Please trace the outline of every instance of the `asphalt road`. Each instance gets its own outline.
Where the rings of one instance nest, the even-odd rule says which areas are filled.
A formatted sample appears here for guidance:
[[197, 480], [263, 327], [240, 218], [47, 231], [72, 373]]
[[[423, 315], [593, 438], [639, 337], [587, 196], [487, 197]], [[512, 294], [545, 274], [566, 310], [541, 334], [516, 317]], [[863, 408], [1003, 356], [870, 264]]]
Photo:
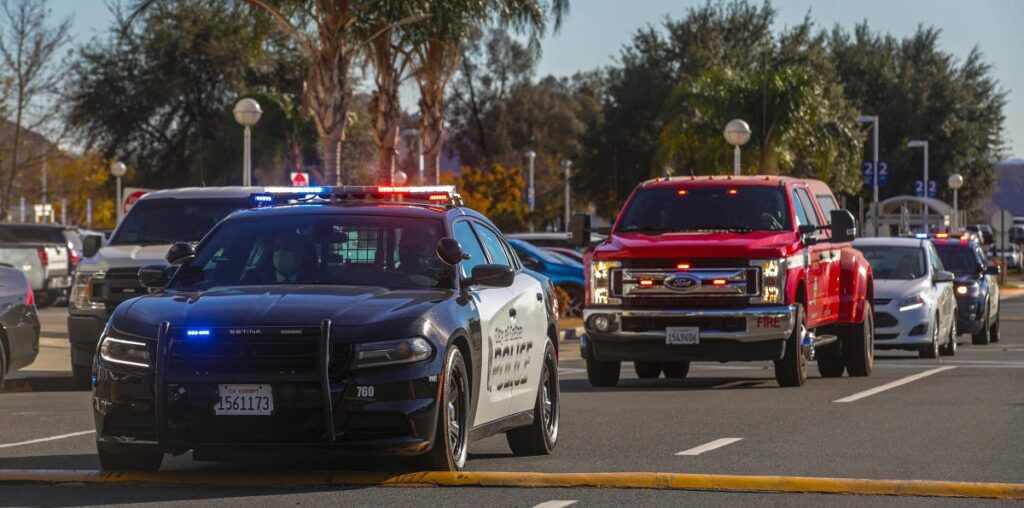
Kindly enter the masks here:
[[[695, 364], [686, 380], [639, 381], [625, 364], [625, 380], [615, 389], [594, 389], [586, 382], [583, 365], [570, 344], [563, 347], [561, 438], [553, 456], [528, 458], [512, 457], [502, 435], [473, 444], [468, 469], [474, 471], [602, 472], [633, 471], [1024, 483], [1024, 298], [1004, 301], [1003, 341], [989, 346], [972, 346], [964, 335], [957, 356], [925, 361], [907, 352], [879, 352], [874, 374], [868, 378], [820, 379], [815, 374], [803, 388], [778, 389], [769, 364]], [[230, 506], [260, 504], [443, 506], [532, 506], [551, 501], [576, 501], [572, 506], [658, 506], [691, 504], [717, 506], [978, 506], [1002, 504], [987, 500], [803, 494], [738, 493], [594, 489], [428, 488], [219, 488], [73, 485], [53, 486], [3, 485], [0, 506], [167, 503]], [[34, 393], [0, 393], [0, 469], [97, 469], [88, 392], [38, 392]], [[166, 460], [164, 470], [212, 472], [270, 472], [321, 469], [404, 471], [401, 463], [355, 461], [312, 465], [304, 462], [251, 464], [199, 463], [187, 455]], [[894, 382], [903, 384], [847, 402], [836, 402]], [[58, 439], [18, 444], [53, 437]]]

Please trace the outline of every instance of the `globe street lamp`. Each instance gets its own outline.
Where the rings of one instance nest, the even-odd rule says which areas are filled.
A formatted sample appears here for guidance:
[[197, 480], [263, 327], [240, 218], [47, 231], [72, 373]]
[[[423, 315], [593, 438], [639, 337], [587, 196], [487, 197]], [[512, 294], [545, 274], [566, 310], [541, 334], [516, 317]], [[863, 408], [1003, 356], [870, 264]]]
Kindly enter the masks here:
[[408, 182], [408, 177], [405, 172], [401, 170], [397, 170], [394, 174], [393, 181], [393, 185], [398, 186], [403, 186]]
[[[536, 154], [533, 150], [525, 152], [525, 155], [528, 160], [528, 166], [529, 170], [528, 175], [528, 186], [527, 199], [529, 212], [534, 212], [535, 208], [535, 181], [534, 177], [535, 173], [535, 162]], [[533, 233], [534, 229], [532, 214], [529, 226], [529, 231]]]
[[127, 168], [125, 164], [116, 160], [110, 167], [111, 175], [116, 178], [116, 217], [118, 224], [120, 221], [123, 213], [122, 182], [122, 177], [127, 173]]
[[244, 98], [237, 102], [233, 110], [234, 120], [244, 127], [243, 179], [242, 186], [252, 186], [251, 140], [251, 127], [255, 125], [259, 120], [262, 114], [262, 110], [258, 102], [250, 98]]
[[740, 119], [735, 119], [728, 122], [723, 133], [725, 138], [728, 143], [734, 146], [734, 176], [740, 176], [741, 146], [745, 144], [749, 139], [751, 135], [751, 131], [749, 125], [744, 121]]
[[564, 210], [564, 231], [569, 231], [570, 213], [570, 170], [572, 163], [570, 160], [566, 159], [561, 162], [564, 169], [564, 193], [565, 197]]
[[859, 123], [868, 123], [872, 124], [873, 155], [872, 175], [873, 198], [872, 201], [872, 216], [874, 236], [878, 236], [878, 205], [879, 199], [878, 166], [878, 145], [879, 117], [876, 115], [861, 115], [857, 118]]
[[[923, 178], [924, 176], [922, 193], [924, 198], [928, 198], [929, 184], [928, 176], [929, 170], [929, 145], [927, 140], [910, 140], [907, 145], [910, 148], [923, 148], [924, 161], [923, 164]], [[928, 225], [927, 221], [928, 213], [928, 206], [924, 205], [922, 212], [922, 218], [924, 222], [924, 232], [928, 233]]]
[[955, 173], [948, 177], [947, 183], [949, 188], [953, 190], [953, 201], [954, 215], [952, 223], [952, 231], [955, 233], [959, 233], [959, 225], [958, 196], [958, 190], [963, 186], [964, 182], [962, 175]]

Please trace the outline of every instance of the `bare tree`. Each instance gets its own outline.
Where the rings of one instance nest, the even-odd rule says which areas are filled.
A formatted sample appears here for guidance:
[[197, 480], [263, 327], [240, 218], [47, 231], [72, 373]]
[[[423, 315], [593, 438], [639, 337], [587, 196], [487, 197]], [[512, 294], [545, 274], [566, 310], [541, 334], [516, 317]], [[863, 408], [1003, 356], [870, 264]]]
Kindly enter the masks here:
[[5, 116], [13, 115], [12, 132], [9, 140], [4, 139], [10, 162], [0, 173], [0, 215], [6, 219], [16, 181], [26, 168], [40, 164], [48, 144], [46, 140], [36, 141], [40, 146], [33, 147], [26, 143], [25, 131], [35, 132], [51, 126], [58, 113], [59, 104], [55, 99], [59, 91], [60, 76], [55, 65], [60, 51], [69, 40], [71, 19], [67, 18], [53, 25], [49, 25], [46, 0], [0, 0], [0, 53], [4, 66], [4, 79], [10, 87], [4, 97]]

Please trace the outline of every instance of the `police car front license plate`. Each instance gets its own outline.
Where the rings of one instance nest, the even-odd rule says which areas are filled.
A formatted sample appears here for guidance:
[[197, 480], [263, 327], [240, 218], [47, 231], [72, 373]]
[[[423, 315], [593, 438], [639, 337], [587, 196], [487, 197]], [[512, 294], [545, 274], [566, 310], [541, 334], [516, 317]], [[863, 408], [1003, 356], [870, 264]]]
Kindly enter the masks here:
[[671, 345], [695, 345], [699, 344], [699, 337], [700, 335], [698, 327], [668, 327], [666, 330], [666, 344]]
[[273, 397], [271, 385], [251, 384], [218, 384], [220, 400], [214, 406], [215, 415], [271, 415], [273, 411]]

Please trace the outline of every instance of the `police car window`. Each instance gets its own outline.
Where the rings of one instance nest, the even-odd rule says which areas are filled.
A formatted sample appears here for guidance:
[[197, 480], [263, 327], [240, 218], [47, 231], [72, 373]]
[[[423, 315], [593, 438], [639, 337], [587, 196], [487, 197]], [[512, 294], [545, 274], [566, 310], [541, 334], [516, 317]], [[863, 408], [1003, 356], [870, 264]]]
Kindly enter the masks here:
[[198, 242], [221, 220], [232, 212], [249, 207], [249, 198], [214, 199], [210, 198], [199, 199], [170, 198], [141, 200], [134, 205], [115, 232], [110, 242], [111, 245], [167, 244], [179, 241], [190, 242]]
[[473, 267], [482, 264], [486, 264], [487, 260], [481, 245], [469, 222], [464, 221], [457, 223], [454, 227], [454, 234], [456, 239], [462, 247], [464, 253], [469, 254], [469, 259], [462, 261], [461, 265], [463, 272], [463, 276], [469, 276], [472, 272]]
[[475, 228], [479, 234], [482, 241], [491, 260], [491, 263], [504, 265], [512, 267], [512, 264], [506, 251], [498, 234], [489, 228], [481, 225], [476, 225]]
[[443, 224], [440, 220], [346, 215], [295, 215], [274, 218], [271, 222], [263, 218], [229, 221], [216, 231], [197, 254], [196, 259], [181, 269], [172, 286], [198, 288], [221, 286], [286, 284], [375, 286], [395, 289], [416, 288], [451, 288], [454, 283], [454, 270], [436, 255], [436, 244], [443, 235]]

